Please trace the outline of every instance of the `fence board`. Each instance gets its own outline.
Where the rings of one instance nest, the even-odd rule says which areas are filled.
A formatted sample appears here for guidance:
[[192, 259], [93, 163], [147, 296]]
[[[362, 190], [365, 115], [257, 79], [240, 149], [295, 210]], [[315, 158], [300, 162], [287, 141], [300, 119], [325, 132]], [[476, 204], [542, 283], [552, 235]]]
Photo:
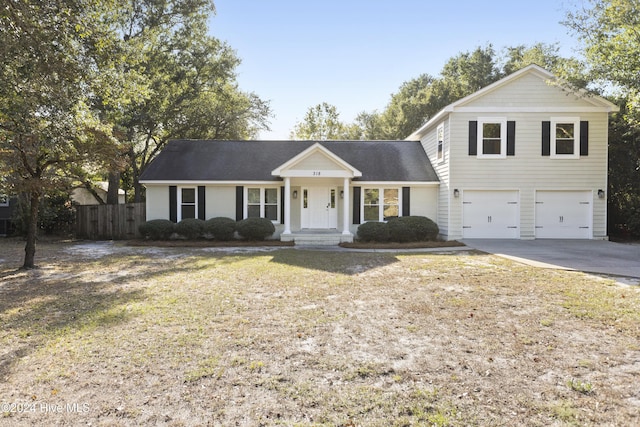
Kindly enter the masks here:
[[109, 205], [88, 205], [76, 206], [76, 236], [79, 238], [85, 238], [95, 240], [115, 240], [132, 239], [140, 237], [138, 229], [139, 225], [146, 221], [145, 203], [129, 203], [129, 204]]

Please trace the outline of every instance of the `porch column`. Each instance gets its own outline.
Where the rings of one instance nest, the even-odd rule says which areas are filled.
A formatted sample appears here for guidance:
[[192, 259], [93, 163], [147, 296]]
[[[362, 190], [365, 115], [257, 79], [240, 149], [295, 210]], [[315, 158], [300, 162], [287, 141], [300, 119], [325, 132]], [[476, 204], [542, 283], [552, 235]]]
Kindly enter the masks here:
[[344, 194], [343, 203], [343, 230], [342, 235], [351, 235], [350, 230], [350, 223], [349, 219], [350, 217], [349, 212], [351, 204], [350, 201], [351, 200], [350, 193], [350, 182], [349, 178], [344, 178], [343, 187]]
[[290, 218], [291, 212], [291, 204], [290, 177], [285, 177], [284, 180], [284, 213], [284, 229], [283, 234], [291, 234]]

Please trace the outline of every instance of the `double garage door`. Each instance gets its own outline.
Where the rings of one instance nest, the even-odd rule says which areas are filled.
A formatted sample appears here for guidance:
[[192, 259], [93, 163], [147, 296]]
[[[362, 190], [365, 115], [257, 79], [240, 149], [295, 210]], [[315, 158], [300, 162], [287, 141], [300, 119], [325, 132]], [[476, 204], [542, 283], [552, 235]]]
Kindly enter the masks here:
[[[520, 238], [520, 207], [519, 194], [518, 190], [494, 191], [468, 191], [463, 191], [463, 238]], [[591, 223], [592, 211], [592, 193], [588, 191], [537, 191], [535, 197], [535, 238], [572, 238], [587, 239], [592, 237]]]

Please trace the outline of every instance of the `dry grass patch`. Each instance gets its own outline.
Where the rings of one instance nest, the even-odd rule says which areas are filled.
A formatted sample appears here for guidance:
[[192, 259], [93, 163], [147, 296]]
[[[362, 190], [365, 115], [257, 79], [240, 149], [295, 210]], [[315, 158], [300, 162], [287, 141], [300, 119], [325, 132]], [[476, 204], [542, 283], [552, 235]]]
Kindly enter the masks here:
[[105, 244], [45, 244], [38, 247], [41, 269], [25, 272], [14, 270], [20, 263], [22, 244], [9, 241], [0, 244], [0, 398], [3, 425], [75, 424], [108, 425], [344, 425], [391, 426], [426, 425], [639, 425], [640, 395], [636, 386], [640, 376], [640, 297], [638, 289], [580, 273], [537, 269], [481, 253], [417, 254], [319, 252], [277, 248], [253, 252], [221, 251], [204, 248], [145, 248]]

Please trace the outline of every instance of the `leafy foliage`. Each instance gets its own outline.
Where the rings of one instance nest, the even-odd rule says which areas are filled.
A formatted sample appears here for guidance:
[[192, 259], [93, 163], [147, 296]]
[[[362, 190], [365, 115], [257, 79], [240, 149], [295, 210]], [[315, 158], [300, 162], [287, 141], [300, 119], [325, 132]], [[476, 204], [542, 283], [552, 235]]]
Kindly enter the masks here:
[[427, 217], [419, 216], [406, 216], [392, 219], [387, 223], [389, 230], [390, 240], [400, 242], [423, 241], [431, 241], [436, 240], [439, 232], [437, 224]]
[[205, 227], [205, 221], [197, 218], [188, 218], [182, 220], [176, 224], [174, 229], [176, 233], [190, 240], [194, 240], [199, 238], [203, 235]]
[[262, 241], [271, 236], [275, 231], [275, 227], [271, 220], [264, 218], [248, 218], [237, 222], [236, 229], [239, 235], [245, 239], [250, 240]]
[[153, 240], [168, 240], [174, 232], [175, 228], [175, 224], [171, 221], [163, 219], [158, 219], [154, 220], [151, 220], [144, 223], [139, 226], [139, 230], [141, 235], [145, 238]]
[[338, 112], [336, 107], [323, 101], [323, 104], [318, 104], [308, 109], [303, 121], [296, 124], [291, 134], [291, 139], [302, 140], [334, 140], [345, 139], [347, 132], [345, 125], [340, 121]]
[[204, 231], [205, 235], [211, 235], [215, 240], [224, 241], [228, 241], [233, 240], [236, 228], [236, 222], [232, 219], [225, 217], [216, 217], [205, 221]]
[[386, 223], [382, 222], [374, 221], [370, 221], [360, 225], [357, 230], [357, 235], [359, 239], [365, 242], [385, 242], [389, 241], [389, 230]]

